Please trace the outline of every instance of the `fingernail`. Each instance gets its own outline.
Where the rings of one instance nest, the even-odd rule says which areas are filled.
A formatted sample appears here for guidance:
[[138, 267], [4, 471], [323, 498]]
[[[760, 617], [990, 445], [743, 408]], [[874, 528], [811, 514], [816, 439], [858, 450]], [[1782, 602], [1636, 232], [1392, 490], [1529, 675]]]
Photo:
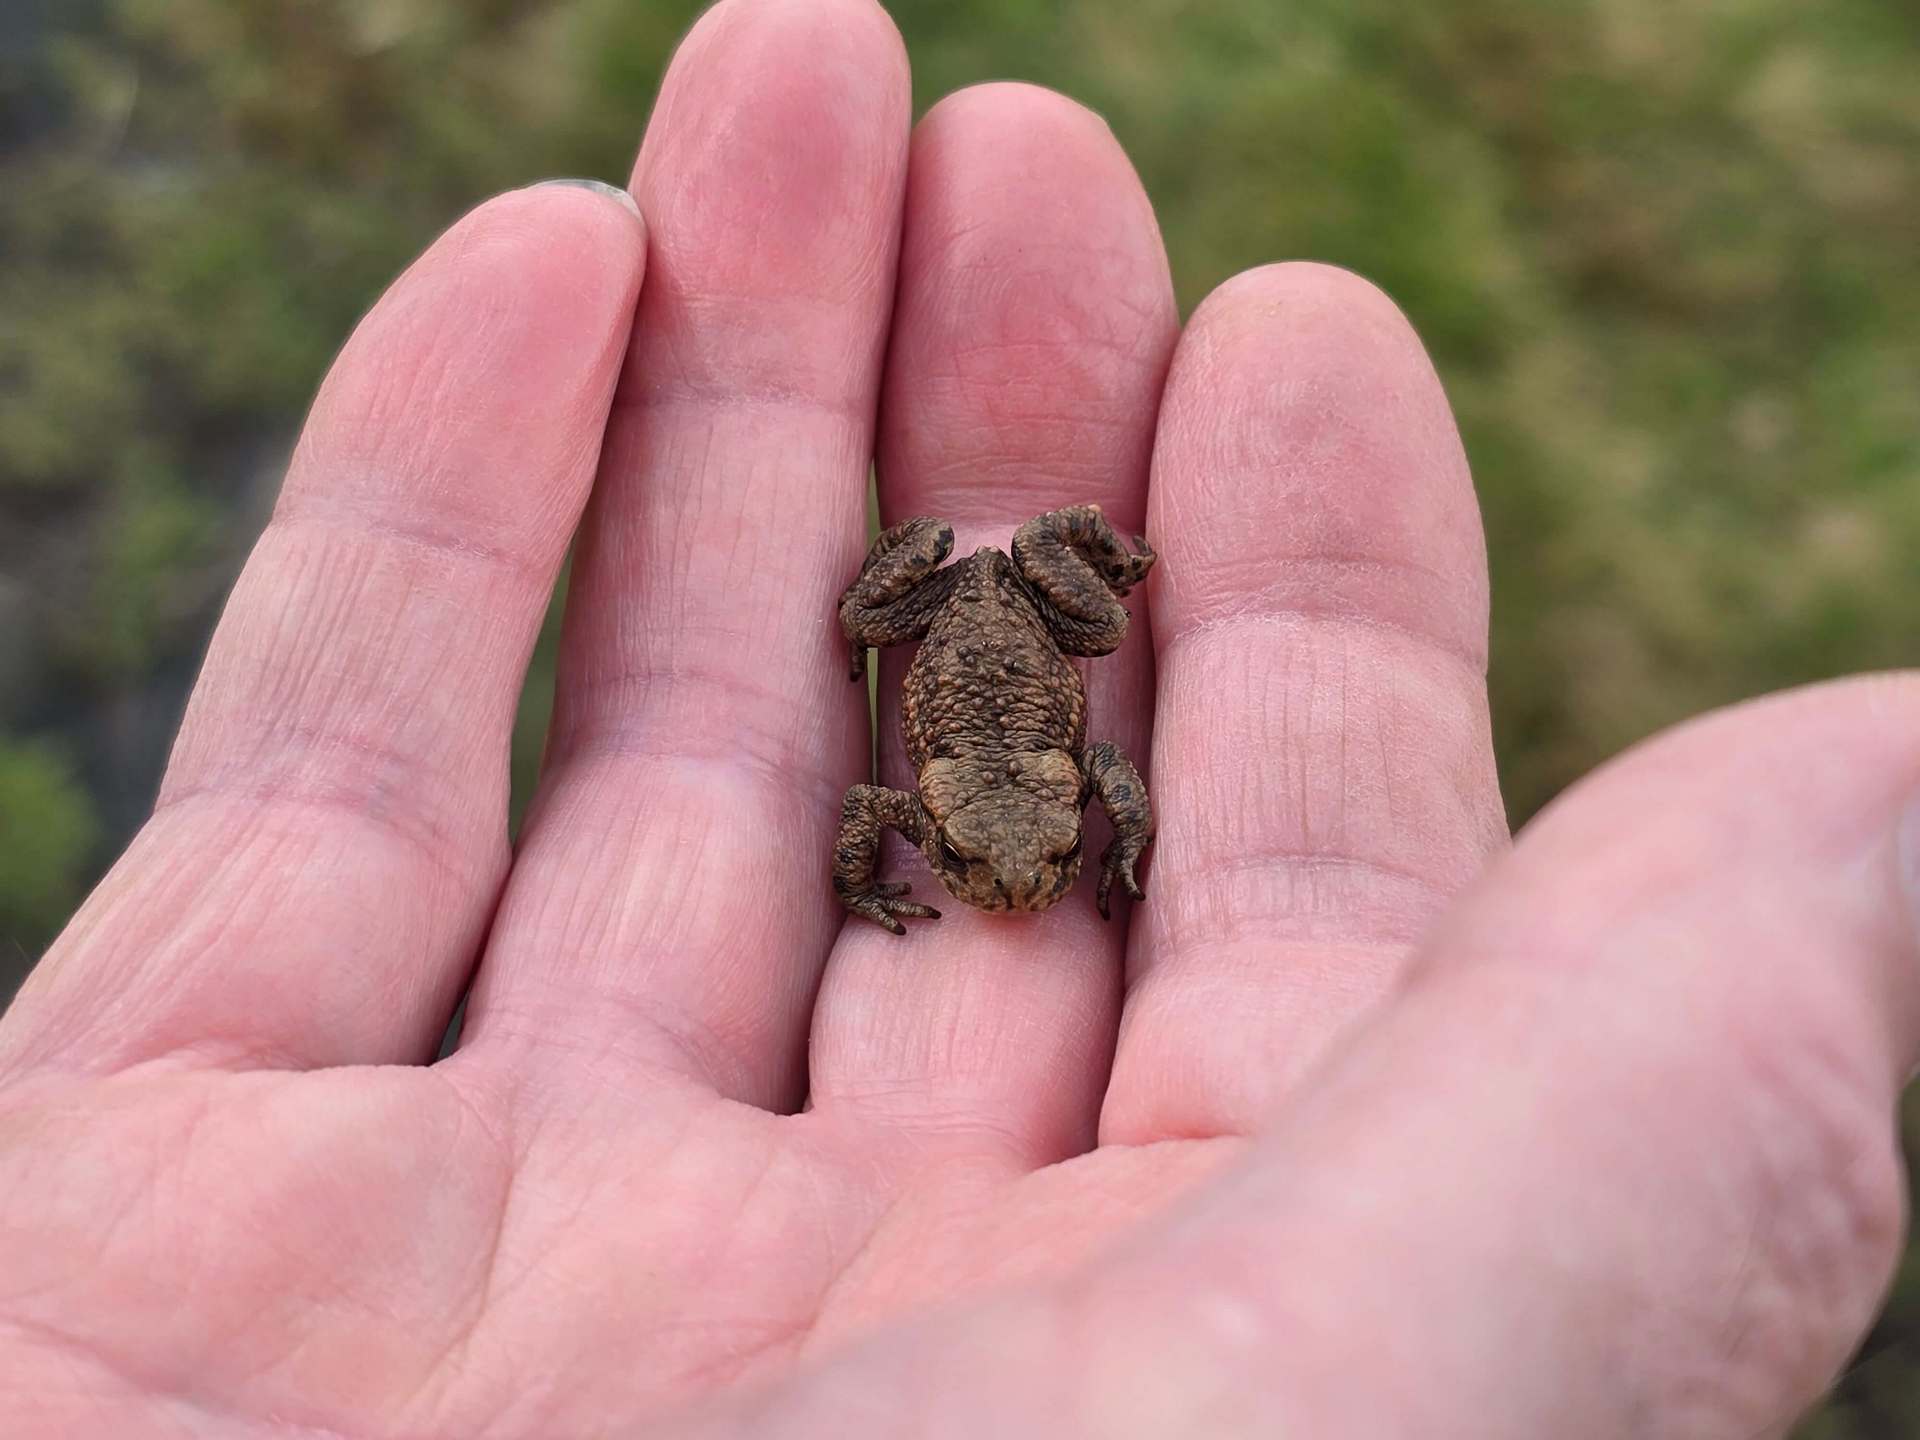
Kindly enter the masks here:
[[625, 189], [592, 178], [557, 178], [541, 182], [531, 188], [565, 187], [583, 189], [614, 200], [638, 218], [640, 211], [635, 198]]

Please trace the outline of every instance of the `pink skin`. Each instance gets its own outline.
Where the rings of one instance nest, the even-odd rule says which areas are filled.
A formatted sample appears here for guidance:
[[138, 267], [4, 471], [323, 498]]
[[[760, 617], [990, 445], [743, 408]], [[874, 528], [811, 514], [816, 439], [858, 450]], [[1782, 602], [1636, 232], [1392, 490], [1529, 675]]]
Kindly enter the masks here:
[[[1487, 584], [1473, 496], [1442, 393], [1405, 321], [1362, 281], [1310, 265], [1262, 269], [1223, 286], [1180, 336], [1155, 224], [1121, 151], [1092, 116], [1043, 91], [988, 86], [936, 106], [909, 144], [907, 67], [891, 25], [868, 0], [726, 0], [677, 57], [632, 183], [649, 223], [584, 190], [523, 191], [482, 206], [401, 279], [340, 357], [209, 657], [156, 814], [0, 1023], [0, 1409], [15, 1436], [865, 1435], [1761, 1436], [1781, 1433], [1866, 1326], [1898, 1249], [1903, 1197], [1890, 1110], [1920, 1051], [1914, 895], [1920, 884], [1920, 679], [1854, 682], [1722, 714], [1644, 748], [1579, 788], [1506, 853], [1482, 686]], [[1150, 763], [1162, 823], [1144, 905], [1102, 927], [1086, 884], [1044, 916], [948, 915], [898, 940], [842, 918], [824, 878], [839, 797], [867, 750], [831, 607], [862, 549], [862, 485], [877, 452], [886, 516], [951, 515], [969, 549], [1052, 504], [1095, 498], [1162, 551], [1126, 648], [1090, 669], [1097, 731]], [[549, 586], [581, 526], [550, 762], [519, 856], [506, 850], [504, 756], [514, 694]], [[448, 1062], [420, 1065], [477, 963], [466, 1041]]]

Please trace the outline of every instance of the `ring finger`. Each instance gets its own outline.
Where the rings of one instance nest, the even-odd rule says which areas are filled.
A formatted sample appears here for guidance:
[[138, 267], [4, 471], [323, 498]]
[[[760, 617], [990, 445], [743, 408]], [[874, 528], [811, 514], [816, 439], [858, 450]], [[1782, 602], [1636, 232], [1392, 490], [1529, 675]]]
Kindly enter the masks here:
[[825, 616], [858, 550], [895, 259], [910, 107], [906, 62], [897, 31], [873, 0], [724, 0], [698, 24], [674, 59], [642, 149], [633, 184], [656, 242], [602, 463], [575, 560], [546, 769], [470, 1009], [463, 1048], [582, 1057], [624, 1097], [636, 1077], [674, 1076], [771, 1109], [799, 1103], [810, 1001], [840, 916], [821, 877], [839, 797], [859, 762], [861, 715]]

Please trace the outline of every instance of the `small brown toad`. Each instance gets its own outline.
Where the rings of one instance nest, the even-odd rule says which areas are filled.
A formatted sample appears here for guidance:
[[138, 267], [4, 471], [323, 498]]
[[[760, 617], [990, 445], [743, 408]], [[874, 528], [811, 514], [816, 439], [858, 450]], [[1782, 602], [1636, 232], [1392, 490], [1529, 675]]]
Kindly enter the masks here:
[[844, 801], [833, 866], [834, 891], [850, 911], [903, 935], [901, 917], [939, 918], [933, 908], [905, 899], [907, 884], [878, 882], [874, 873], [882, 830], [890, 825], [919, 848], [951, 895], [980, 909], [1042, 911], [1065, 895], [1080, 873], [1083, 810], [1096, 795], [1112, 824], [1115, 837], [1104, 853], [1096, 899], [1104, 918], [1116, 879], [1135, 900], [1142, 896], [1133, 868], [1154, 834], [1150, 801], [1136, 768], [1110, 742], [1087, 746], [1086, 700], [1081, 678], [1066, 656], [1101, 656], [1118, 648], [1128, 628], [1128, 611], [1117, 601], [1145, 577], [1156, 557], [1143, 538], [1130, 553], [1094, 504], [1056, 510], [1025, 523], [1014, 536], [1011, 557], [991, 546], [943, 569], [955, 541], [950, 524], [931, 518], [915, 518], [880, 534], [839, 604], [840, 623], [853, 648], [852, 678], [865, 676], [866, 648], [922, 640], [903, 685], [903, 730], [919, 793], [854, 785]]

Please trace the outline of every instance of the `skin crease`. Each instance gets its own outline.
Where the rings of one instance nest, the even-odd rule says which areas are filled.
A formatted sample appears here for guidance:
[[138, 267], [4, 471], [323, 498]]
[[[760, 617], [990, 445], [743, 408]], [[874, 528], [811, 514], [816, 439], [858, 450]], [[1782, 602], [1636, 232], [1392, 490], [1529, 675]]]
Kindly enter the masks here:
[[[899, 37], [866, 0], [727, 0], [682, 45], [631, 181], [646, 220], [583, 189], [521, 191], [481, 206], [403, 276], [342, 352], [210, 652], [155, 815], [0, 1021], [0, 1407], [12, 1436], [1157, 1435], [1779, 1436], [1863, 1333], [1897, 1257], [1905, 1209], [1891, 1109], [1919, 1054], [1920, 676], [1863, 679], [1737, 708], [1650, 743], [1571, 792], [1507, 851], [1488, 741], [1483, 676], [1487, 583], [1471, 487], [1438, 381], [1391, 302], [1342, 271], [1277, 265], [1229, 281], [1179, 329], [1152, 214], [1112, 134], [1060, 96], [1000, 85], [950, 97], [914, 127]], [[878, 454], [884, 517], [949, 516], [964, 554], [1060, 503], [1090, 503], [1161, 551], [1123, 647], [1089, 672], [1089, 708], [1152, 780], [1160, 824], [1147, 903], [1103, 926], [1084, 885], [1038, 916], [956, 910], [900, 939], [844, 917], [820, 872], [868, 745], [831, 604], [860, 563], [868, 458]], [[506, 740], [526, 652], [575, 527], [580, 530], [549, 763], [517, 852], [504, 840]], [[878, 779], [912, 782], [890, 699]], [[471, 976], [461, 1048], [424, 1064]], [[902, 851], [885, 871], [931, 879]]]

